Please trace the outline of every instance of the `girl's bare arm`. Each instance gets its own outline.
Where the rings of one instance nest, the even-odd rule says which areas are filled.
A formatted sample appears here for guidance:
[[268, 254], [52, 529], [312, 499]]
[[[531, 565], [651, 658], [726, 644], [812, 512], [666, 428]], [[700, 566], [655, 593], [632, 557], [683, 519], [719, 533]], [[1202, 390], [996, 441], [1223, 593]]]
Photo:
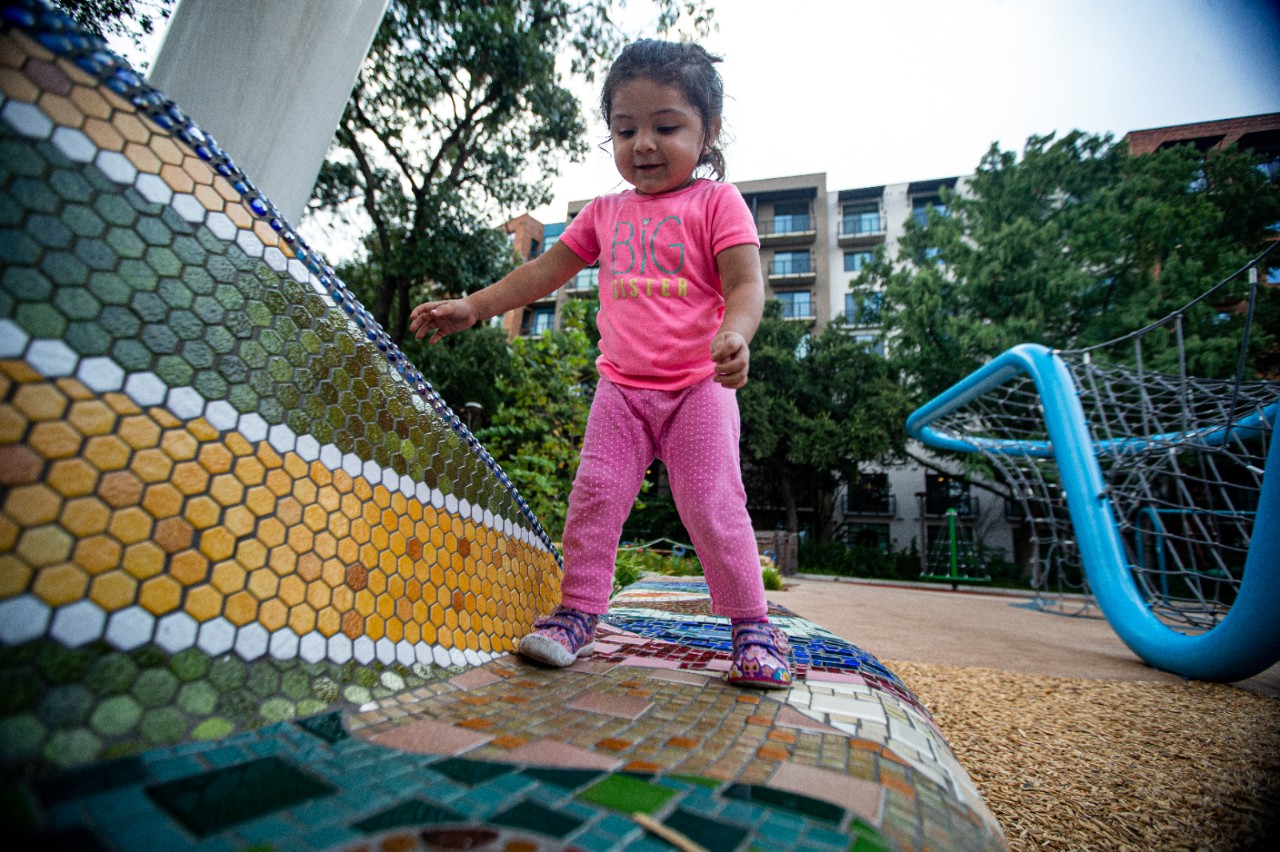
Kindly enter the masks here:
[[749, 345], [758, 327], [763, 311], [765, 295], [759, 252], [753, 244], [732, 246], [719, 253], [716, 258], [726, 305], [725, 314], [720, 329], [711, 344], [711, 356], [716, 365], [714, 380], [728, 388], [740, 388], [747, 383], [750, 356]]

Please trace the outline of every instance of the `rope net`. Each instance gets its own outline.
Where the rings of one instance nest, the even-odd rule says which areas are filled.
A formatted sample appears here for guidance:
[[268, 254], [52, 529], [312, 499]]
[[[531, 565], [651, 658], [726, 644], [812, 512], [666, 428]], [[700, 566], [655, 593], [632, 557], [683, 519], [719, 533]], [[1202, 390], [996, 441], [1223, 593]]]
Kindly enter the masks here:
[[[1208, 631], [1225, 616], [1238, 592], [1252, 536], [1267, 453], [1280, 407], [1280, 381], [1246, 381], [1246, 358], [1257, 295], [1257, 268], [1275, 244], [1252, 262], [1175, 313], [1136, 332], [1091, 348], [1056, 352], [1075, 384], [1132, 578], [1151, 611], [1169, 626], [1188, 635]], [[1062, 486], [1063, 468], [1076, 462], [1053, 458], [1039, 391], [1030, 376], [1020, 374], [935, 421], [935, 430], [975, 445], [1018, 502], [1038, 608], [1070, 614], [1079, 614], [1093, 605]], [[1237, 357], [1234, 375], [1223, 380], [1189, 376], [1186, 329], [1206, 311], [1219, 312], [1229, 284], [1247, 274], [1251, 285], [1243, 306], [1246, 321], [1233, 324]], [[1150, 364], [1173, 365], [1173, 370], [1151, 369]]]

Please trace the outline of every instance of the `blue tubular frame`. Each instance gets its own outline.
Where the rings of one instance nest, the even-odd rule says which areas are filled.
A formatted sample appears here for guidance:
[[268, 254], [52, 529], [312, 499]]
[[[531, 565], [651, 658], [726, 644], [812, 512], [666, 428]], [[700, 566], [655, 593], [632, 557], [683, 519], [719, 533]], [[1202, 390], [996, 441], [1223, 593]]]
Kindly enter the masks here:
[[[917, 410], [906, 421], [910, 437], [937, 449], [1056, 459], [1087, 580], [1101, 610], [1122, 640], [1148, 664], [1189, 678], [1229, 682], [1252, 676], [1280, 661], [1280, 621], [1273, 602], [1280, 598], [1280, 535], [1264, 533], [1280, 526], [1280, 439], [1271, 440], [1254, 528], [1262, 533], [1253, 535], [1237, 599], [1222, 621], [1205, 633], [1190, 636], [1168, 627], [1153, 614], [1132, 579], [1098, 461], [1081, 402], [1067, 365], [1050, 349], [1036, 344], [1022, 344], [1005, 352]], [[1003, 441], [983, 438], [961, 439], [941, 434], [929, 424], [1023, 373], [1031, 378], [1042, 400], [1049, 441]], [[1129, 439], [1109, 448], [1110, 452], [1129, 452], [1149, 439]], [[1229, 436], [1225, 429], [1198, 436], [1216, 444]], [[1262, 429], [1261, 418], [1255, 416], [1232, 429]], [[1274, 427], [1277, 405], [1267, 411]]]

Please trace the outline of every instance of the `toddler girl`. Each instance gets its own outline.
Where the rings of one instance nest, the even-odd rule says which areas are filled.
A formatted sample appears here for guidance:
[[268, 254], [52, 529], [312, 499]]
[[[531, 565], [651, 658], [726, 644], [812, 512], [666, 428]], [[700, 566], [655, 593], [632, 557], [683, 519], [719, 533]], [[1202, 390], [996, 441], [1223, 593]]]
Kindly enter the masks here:
[[[420, 304], [411, 312], [410, 329], [419, 339], [430, 333], [430, 342], [553, 293], [589, 264], [599, 260], [599, 376], [563, 534], [564, 573], [561, 605], [520, 641], [520, 654], [561, 667], [591, 653], [598, 617], [607, 611], [620, 532], [654, 457], [666, 463], [676, 507], [704, 567], [714, 612], [732, 619], [732, 661], [727, 681], [744, 686], [785, 689], [791, 683], [785, 634], [769, 625], [758, 556], [740, 471], [737, 390], [748, 382], [749, 344], [759, 324], [765, 298], [755, 223], [739, 191], [724, 181], [724, 161], [719, 145], [724, 88], [713, 57], [697, 45], [643, 40], [625, 47], [604, 81], [601, 103], [618, 172], [634, 189], [593, 199], [572, 221], [556, 244], [496, 283], [466, 298]], [[714, 181], [697, 177], [700, 168], [712, 172]]]

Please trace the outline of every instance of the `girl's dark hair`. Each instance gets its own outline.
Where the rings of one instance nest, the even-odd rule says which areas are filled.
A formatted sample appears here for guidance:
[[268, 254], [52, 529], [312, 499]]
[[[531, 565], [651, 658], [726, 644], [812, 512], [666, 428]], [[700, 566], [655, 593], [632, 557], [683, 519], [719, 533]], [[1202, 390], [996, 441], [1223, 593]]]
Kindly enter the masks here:
[[[722, 60], [697, 44], [668, 42], [654, 39], [642, 39], [626, 46], [612, 65], [604, 81], [601, 97], [601, 111], [607, 126], [610, 122], [614, 95], [620, 85], [635, 79], [646, 79], [678, 89], [690, 104], [699, 112], [705, 131], [709, 133], [713, 120], [721, 118], [724, 98], [723, 82], [714, 65]], [[718, 181], [725, 178], [725, 162], [718, 138], [705, 140], [709, 151], [700, 158], [698, 166], [708, 166]]]

